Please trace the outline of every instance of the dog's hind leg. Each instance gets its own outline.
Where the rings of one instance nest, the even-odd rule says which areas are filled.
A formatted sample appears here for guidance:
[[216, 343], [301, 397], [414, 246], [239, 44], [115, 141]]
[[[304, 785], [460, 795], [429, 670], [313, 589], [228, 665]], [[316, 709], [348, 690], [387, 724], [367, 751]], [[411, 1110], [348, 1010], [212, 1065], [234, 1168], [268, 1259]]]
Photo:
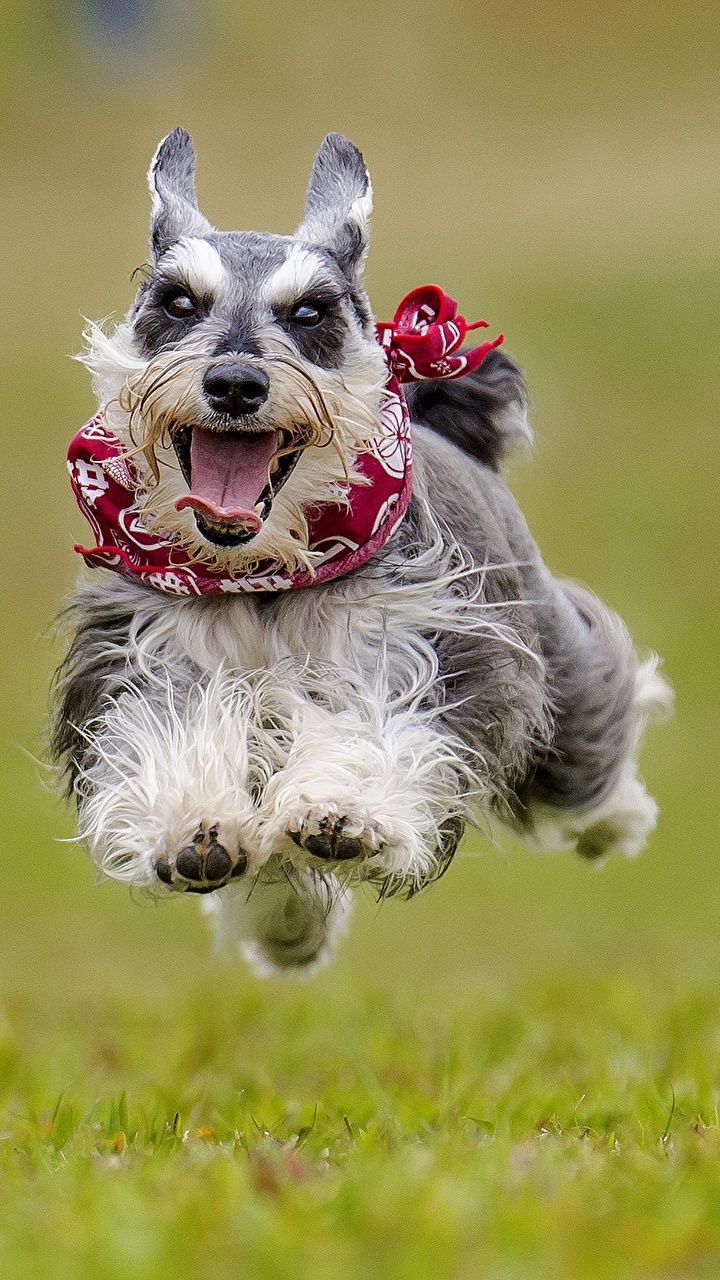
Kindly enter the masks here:
[[555, 584], [553, 604], [544, 617], [543, 638], [555, 702], [555, 732], [550, 749], [542, 755], [518, 789], [513, 825], [523, 838], [543, 848], [575, 848], [582, 856], [592, 859], [614, 852], [631, 855], [640, 851], [657, 820], [657, 806], [638, 775], [636, 757], [641, 735], [648, 720], [665, 717], [672, 708], [672, 689], [657, 671], [657, 659], [639, 662], [624, 623], [588, 591], [572, 583]]
[[338, 941], [347, 928], [352, 908], [352, 895], [333, 874], [315, 872], [307, 868], [296, 868], [278, 858], [272, 858], [252, 880], [239, 882], [203, 899], [203, 909], [211, 920], [219, 947], [223, 949], [237, 947], [257, 975], [286, 974], [309, 976], [331, 961]]

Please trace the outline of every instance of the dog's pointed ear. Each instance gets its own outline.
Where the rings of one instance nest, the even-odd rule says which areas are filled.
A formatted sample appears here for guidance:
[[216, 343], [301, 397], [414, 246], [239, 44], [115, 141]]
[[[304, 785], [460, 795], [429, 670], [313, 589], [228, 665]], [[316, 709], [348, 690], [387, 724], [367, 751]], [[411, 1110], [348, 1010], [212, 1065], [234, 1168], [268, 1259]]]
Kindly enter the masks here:
[[361, 268], [366, 253], [369, 234], [369, 220], [372, 209], [372, 186], [367, 168], [359, 150], [341, 134], [331, 133], [324, 140], [316, 157], [312, 170], [303, 220], [296, 234], [299, 239], [311, 244], [317, 244], [330, 250], [346, 273], [351, 274]]
[[213, 229], [198, 209], [195, 188], [195, 151], [191, 136], [183, 128], [177, 128], [160, 142], [147, 175], [152, 198], [151, 245], [155, 261], [182, 236], [192, 235], [203, 236]]

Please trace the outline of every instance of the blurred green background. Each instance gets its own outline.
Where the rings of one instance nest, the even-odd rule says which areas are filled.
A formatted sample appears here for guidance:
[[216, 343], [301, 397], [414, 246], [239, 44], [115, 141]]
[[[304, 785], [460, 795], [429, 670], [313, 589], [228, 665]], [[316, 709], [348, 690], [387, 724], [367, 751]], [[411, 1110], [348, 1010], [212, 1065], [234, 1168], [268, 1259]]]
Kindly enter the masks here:
[[198, 146], [200, 205], [216, 225], [290, 232], [298, 222], [311, 159], [328, 129], [343, 130], [362, 148], [374, 179], [376, 210], [367, 279], [376, 314], [387, 317], [404, 291], [429, 279], [443, 284], [469, 317], [484, 314], [528, 373], [538, 442], [534, 458], [515, 463], [511, 481], [551, 567], [590, 584], [625, 616], [641, 649], [656, 648], [679, 695], [676, 722], [651, 734], [643, 760], [645, 776], [663, 806], [660, 827], [642, 858], [597, 870], [565, 855], [539, 856], [470, 839], [445, 880], [410, 904], [362, 902], [336, 966], [316, 981], [327, 997], [362, 973], [370, 986], [390, 983], [414, 1002], [459, 989], [497, 989], [554, 974], [621, 975], [660, 986], [688, 979], [714, 984], [720, 972], [720, 875], [718, 871], [718, 362], [720, 258], [717, 235], [720, 44], [717, 3], [518, 1], [511, 4], [333, 3], [156, 3], [152, 20], [133, 30], [133, 4], [67, 6], [6, 0], [0, 12], [0, 202], [2, 225], [2, 613], [4, 906], [0, 934], [0, 997], [69, 1016], [83, 995], [158, 988], [171, 1004], [197, 978], [232, 995], [254, 983], [241, 967], [219, 968], [195, 902], [137, 903], [119, 884], [96, 885], [90, 861], [70, 843], [72, 818], [51, 795], [39, 765], [48, 680], [61, 648], [47, 631], [78, 571], [71, 543], [86, 533], [65, 481], [65, 443], [94, 408], [87, 375], [67, 357], [80, 346], [81, 317], [122, 313], [132, 299], [131, 271], [145, 259], [148, 209], [144, 172], [160, 137], [179, 123], [191, 130]]

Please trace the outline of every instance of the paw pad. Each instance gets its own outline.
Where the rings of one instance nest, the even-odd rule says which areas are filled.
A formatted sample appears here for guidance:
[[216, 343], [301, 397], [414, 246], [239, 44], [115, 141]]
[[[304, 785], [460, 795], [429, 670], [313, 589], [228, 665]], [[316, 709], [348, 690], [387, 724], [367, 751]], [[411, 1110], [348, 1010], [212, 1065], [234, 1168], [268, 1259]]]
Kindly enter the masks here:
[[192, 838], [192, 843], [181, 850], [173, 860], [165, 857], [158, 859], [155, 865], [156, 876], [166, 885], [185, 892], [204, 893], [213, 892], [246, 871], [248, 859], [244, 851], [238, 848], [234, 858], [218, 840], [218, 828], [215, 824], [206, 831], [203, 824]]
[[325, 816], [317, 823], [317, 832], [307, 833], [291, 831], [290, 835], [295, 844], [304, 849], [314, 857], [325, 860], [337, 860], [346, 861], [361, 858], [374, 851], [369, 850], [363, 840], [356, 836], [347, 836], [343, 834], [348, 821], [346, 817], [334, 819]]

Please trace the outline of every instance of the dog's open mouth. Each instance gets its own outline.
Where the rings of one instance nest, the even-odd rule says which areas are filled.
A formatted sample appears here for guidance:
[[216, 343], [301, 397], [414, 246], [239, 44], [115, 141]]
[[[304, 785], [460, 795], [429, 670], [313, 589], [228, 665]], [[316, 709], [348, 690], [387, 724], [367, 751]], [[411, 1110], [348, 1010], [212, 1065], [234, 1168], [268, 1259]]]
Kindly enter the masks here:
[[191, 491], [175, 503], [177, 510], [192, 508], [198, 529], [207, 540], [217, 545], [232, 547], [248, 541], [257, 535], [269, 513], [274, 498], [297, 464], [303, 446], [292, 448], [294, 440], [290, 432], [281, 430], [261, 431], [214, 431], [196, 425], [174, 427], [171, 433], [172, 442], [183, 474]]

